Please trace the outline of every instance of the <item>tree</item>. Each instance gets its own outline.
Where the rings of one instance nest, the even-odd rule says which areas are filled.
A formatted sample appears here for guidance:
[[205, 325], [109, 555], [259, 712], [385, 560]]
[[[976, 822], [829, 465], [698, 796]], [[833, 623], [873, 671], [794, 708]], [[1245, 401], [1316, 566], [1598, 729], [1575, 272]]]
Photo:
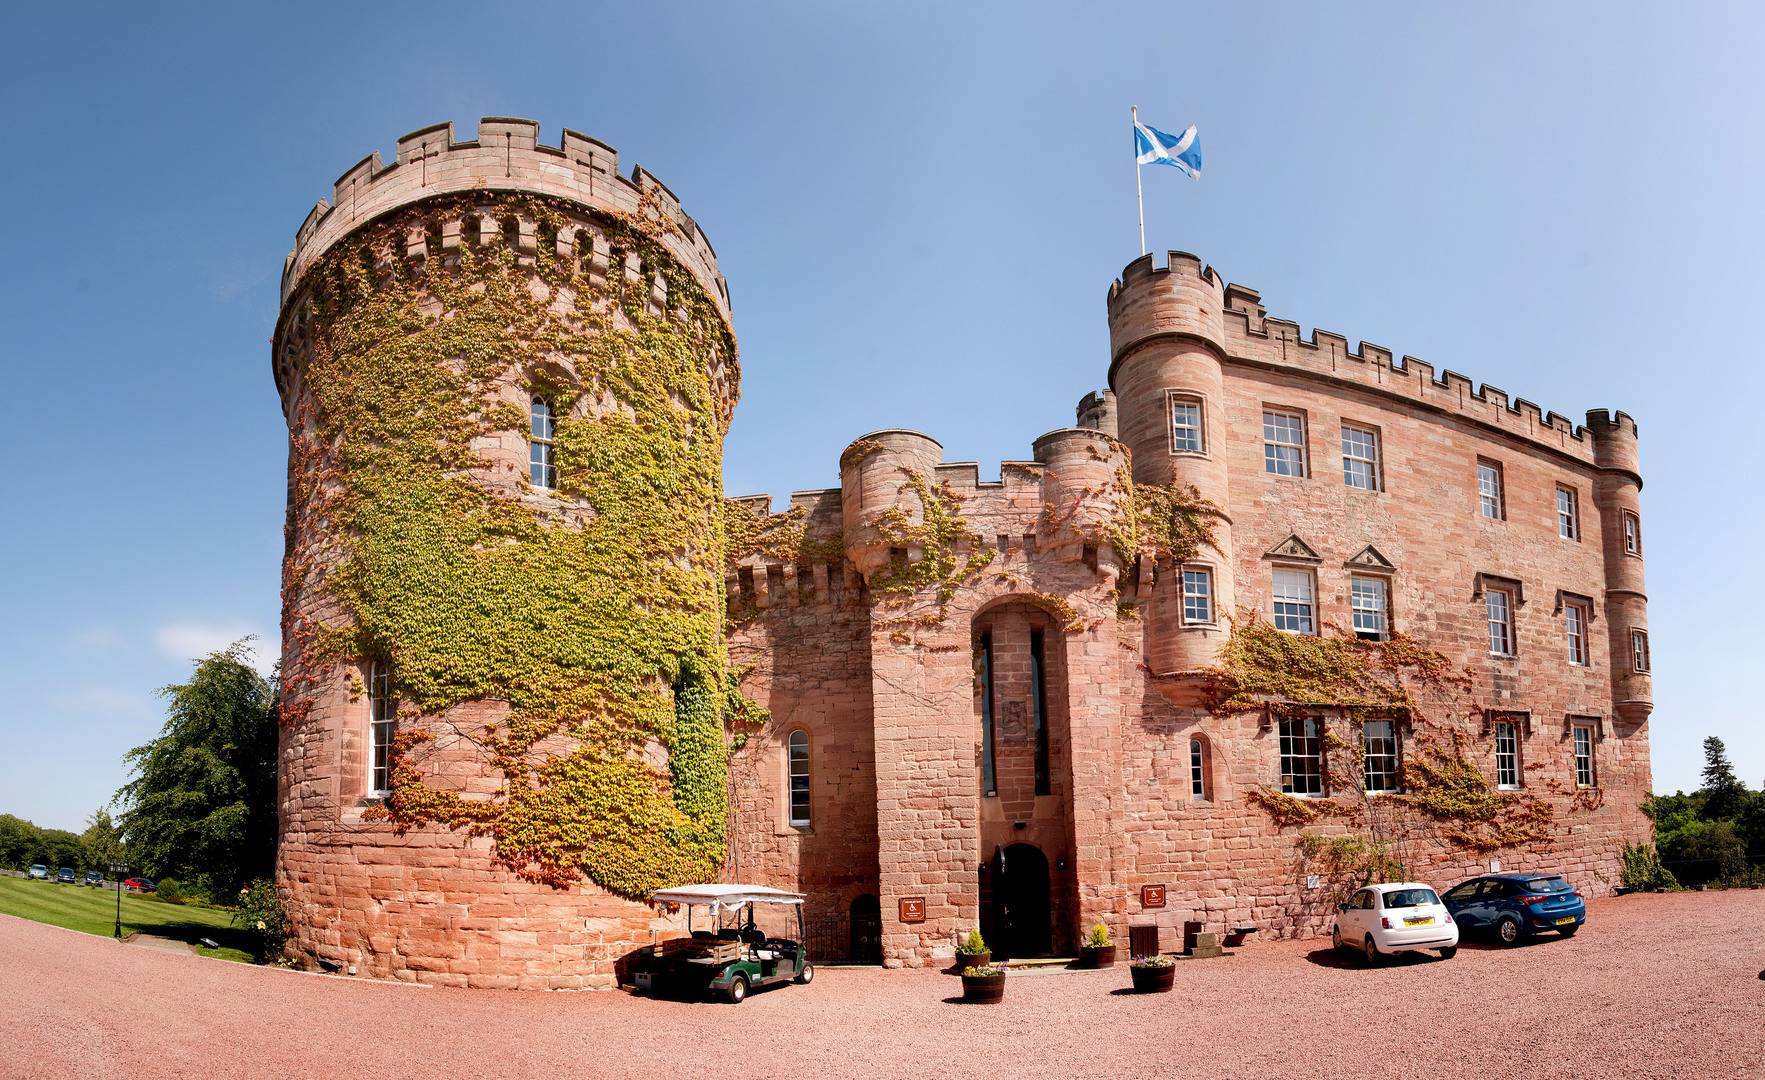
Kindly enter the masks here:
[[166, 686], [160, 693], [168, 702], [168, 719], [158, 737], [124, 755], [135, 777], [117, 793], [121, 833], [130, 850], [149, 874], [196, 880], [218, 895], [232, 895], [246, 882], [272, 871], [276, 836], [276, 688], [245, 663], [249, 637], [198, 661], [189, 683]]
[[107, 872], [111, 865], [127, 862], [121, 833], [114, 822], [108, 808], [102, 806], [88, 818], [87, 827], [81, 835], [89, 868]]
[[1736, 776], [1726, 754], [1725, 744], [1719, 737], [1711, 736], [1704, 739], [1705, 766], [1703, 770], [1703, 791], [1706, 799], [1700, 815], [1707, 821], [1728, 821], [1738, 816], [1746, 800], [1746, 787]]

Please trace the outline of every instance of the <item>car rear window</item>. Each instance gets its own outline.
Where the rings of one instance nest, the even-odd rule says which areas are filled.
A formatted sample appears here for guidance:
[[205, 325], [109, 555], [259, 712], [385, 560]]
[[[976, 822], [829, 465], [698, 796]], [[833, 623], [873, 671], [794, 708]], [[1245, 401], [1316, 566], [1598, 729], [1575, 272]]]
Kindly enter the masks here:
[[1544, 877], [1530, 880], [1525, 883], [1526, 890], [1541, 893], [1551, 893], [1571, 891], [1572, 887], [1563, 877]]
[[1440, 901], [1432, 889], [1401, 889], [1385, 893], [1384, 906], [1388, 909], [1407, 908], [1432, 905], [1437, 905]]

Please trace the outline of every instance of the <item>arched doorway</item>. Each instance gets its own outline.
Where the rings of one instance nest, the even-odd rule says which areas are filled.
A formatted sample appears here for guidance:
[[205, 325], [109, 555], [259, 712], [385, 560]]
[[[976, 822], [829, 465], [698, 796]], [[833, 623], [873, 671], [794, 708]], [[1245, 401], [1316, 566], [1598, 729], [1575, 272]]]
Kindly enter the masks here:
[[850, 907], [849, 927], [850, 941], [849, 956], [854, 963], [882, 964], [882, 947], [881, 938], [882, 926], [879, 896], [872, 894], [865, 894], [854, 899]]
[[988, 867], [990, 902], [983, 911], [983, 933], [996, 957], [1006, 959], [1047, 956], [1051, 949], [1051, 899], [1049, 865], [1041, 849], [1030, 843], [1015, 843], [996, 849]]

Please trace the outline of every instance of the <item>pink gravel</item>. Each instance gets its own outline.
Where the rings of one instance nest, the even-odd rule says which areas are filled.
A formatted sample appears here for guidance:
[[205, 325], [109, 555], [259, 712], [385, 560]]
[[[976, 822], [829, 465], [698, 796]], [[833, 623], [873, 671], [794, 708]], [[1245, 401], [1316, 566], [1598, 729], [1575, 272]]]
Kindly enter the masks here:
[[1320, 1077], [1765, 1077], [1765, 891], [1608, 898], [1593, 903], [1589, 925], [1574, 939], [1545, 938], [1509, 951], [1471, 943], [1451, 961], [1412, 957], [1369, 970], [1319, 941], [1252, 943], [1230, 959], [1179, 962], [1173, 994], [1126, 995], [1127, 970], [1012, 975], [1003, 1005], [972, 1008], [944, 1002], [960, 993], [958, 979], [928, 972], [820, 968], [814, 985], [761, 992], [739, 1007], [638, 998], [624, 993], [529, 993], [432, 989], [299, 974], [116, 945], [108, 940], [0, 916], [0, 1077], [41, 1077], [588, 1077]]

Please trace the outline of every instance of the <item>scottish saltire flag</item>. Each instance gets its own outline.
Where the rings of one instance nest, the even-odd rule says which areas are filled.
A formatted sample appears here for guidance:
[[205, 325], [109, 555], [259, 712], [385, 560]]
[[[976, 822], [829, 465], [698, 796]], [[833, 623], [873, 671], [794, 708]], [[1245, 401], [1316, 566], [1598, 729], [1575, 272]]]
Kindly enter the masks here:
[[1135, 145], [1138, 165], [1159, 164], [1177, 167], [1193, 178], [1199, 178], [1202, 165], [1202, 156], [1195, 125], [1191, 125], [1179, 136], [1174, 136], [1144, 124], [1135, 122]]

